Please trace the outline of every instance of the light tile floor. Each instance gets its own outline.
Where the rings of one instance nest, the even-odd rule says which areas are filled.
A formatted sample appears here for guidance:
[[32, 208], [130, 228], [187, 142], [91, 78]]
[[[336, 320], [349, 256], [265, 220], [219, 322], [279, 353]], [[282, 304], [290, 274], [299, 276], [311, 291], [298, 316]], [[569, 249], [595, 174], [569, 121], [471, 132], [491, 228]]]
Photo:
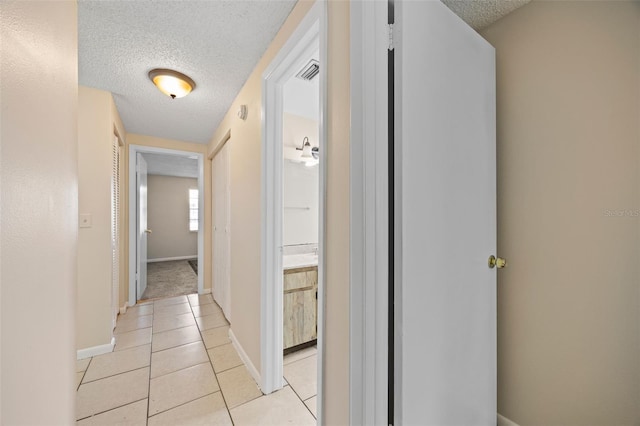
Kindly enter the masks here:
[[116, 344], [113, 352], [87, 359], [77, 361], [77, 417], [79, 425], [238, 425], [316, 425], [316, 348], [312, 347], [287, 355], [284, 359], [284, 374], [287, 384], [283, 390], [264, 396], [245, 367], [228, 337], [229, 326], [221, 310], [210, 295], [193, 294], [150, 301], [137, 305], [118, 317], [115, 333]]

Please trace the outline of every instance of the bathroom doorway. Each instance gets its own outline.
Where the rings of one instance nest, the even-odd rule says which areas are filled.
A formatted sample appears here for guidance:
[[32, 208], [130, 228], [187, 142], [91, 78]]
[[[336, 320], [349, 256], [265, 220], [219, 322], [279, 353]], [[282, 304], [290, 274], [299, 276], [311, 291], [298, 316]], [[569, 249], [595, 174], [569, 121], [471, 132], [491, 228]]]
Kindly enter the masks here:
[[289, 385], [312, 413], [317, 417], [317, 348], [318, 326], [318, 258], [320, 195], [320, 164], [322, 157], [319, 145], [320, 122], [319, 85], [319, 50], [315, 50], [302, 60], [302, 64], [283, 86], [283, 115], [282, 119], [283, 139], [283, 163], [282, 167], [283, 191], [282, 263], [283, 271], [283, 375]]
[[261, 389], [266, 394], [282, 388], [286, 381], [321, 424], [322, 420], [322, 375], [324, 299], [324, 225], [325, 175], [326, 163], [323, 159], [325, 130], [323, 122], [325, 77], [322, 67], [327, 54], [324, 38], [325, 3], [317, 1], [263, 75], [263, 202], [262, 217], [263, 241], [262, 271]]

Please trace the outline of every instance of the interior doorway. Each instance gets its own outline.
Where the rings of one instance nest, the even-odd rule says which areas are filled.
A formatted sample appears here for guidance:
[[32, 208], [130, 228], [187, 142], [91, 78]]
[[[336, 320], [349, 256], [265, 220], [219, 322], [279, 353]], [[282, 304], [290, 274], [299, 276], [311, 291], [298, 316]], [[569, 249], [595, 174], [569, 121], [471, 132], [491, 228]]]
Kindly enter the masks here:
[[[262, 216], [263, 244], [262, 251], [261, 386], [263, 393], [270, 393], [283, 387], [285, 349], [300, 354], [313, 350], [312, 356], [306, 356], [309, 370], [316, 371], [312, 386], [305, 386], [305, 403], [317, 417], [318, 423], [322, 424], [322, 376], [324, 297], [324, 211], [326, 162], [322, 160], [325, 151], [324, 130], [326, 75], [321, 68], [326, 61], [325, 23], [325, 3], [317, 1], [263, 74], [263, 112], [262, 190], [263, 196]], [[285, 330], [285, 325], [294, 329]]]
[[203, 184], [203, 154], [176, 150], [131, 145], [129, 151], [129, 298], [128, 303], [131, 307], [141, 300], [203, 292], [204, 199]]

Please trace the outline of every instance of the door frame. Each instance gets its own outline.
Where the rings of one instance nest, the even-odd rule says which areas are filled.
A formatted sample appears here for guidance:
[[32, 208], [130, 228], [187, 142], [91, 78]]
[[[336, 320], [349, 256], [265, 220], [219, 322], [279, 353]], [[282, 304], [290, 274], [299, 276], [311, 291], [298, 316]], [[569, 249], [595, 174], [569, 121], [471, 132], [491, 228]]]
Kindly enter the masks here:
[[261, 367], [260, 388], [266, 395], [283, 387], [283, 273], [282, 265], [283, 201], [282, 177], [283, 171], [282, 123], [283, 111], [283, 85], [295, 72], [297, 65], [303, 66], [303, 58], [319, 46], [321, 68], [320, 83], [319, 149], [323, 158], [319, 165], [320, 199], [319, 207], [318, 278], [318, 423], [322, 425], [322, 370], [324, 355], [324, 286], [326, 178], [326, 71], [326, 0], [317, 0], [262, 75], [262, 169], [261, 186], [262, 194], [261, 217]]
[[198, 189], [199, 193], [198, 224], [198, 234], [197, 238], [198, 242], [198, 294], [203, 294], [204, 288], [204, 168], [204, 154], [202, 153], [138, 145], [129, 145], [128, 156], [128, 218], [129, 270], [129, 289], [128, 306], [134, 306], [137, 302], [136, 274], [137, 232], [137, 198], [136, 159], [138, 153], [150, 153], [176, 155], [191, 157], [197, 156], [198, 164]]
[[390, 268], [389, 247], [395, 243], [390, 241], [389, 224], [389, 208], [392, 204], [389, 199], [389, 123], [389, 88], [388, 58], [390, 47], [390, 36], [388, 22], [388, 2], [350, 2], [350, 95], [351, 107], [350, 160], [350, 285], [349, 318], [350, 424], [388, 425], [389, 375], [389, 338], [389, 304]]

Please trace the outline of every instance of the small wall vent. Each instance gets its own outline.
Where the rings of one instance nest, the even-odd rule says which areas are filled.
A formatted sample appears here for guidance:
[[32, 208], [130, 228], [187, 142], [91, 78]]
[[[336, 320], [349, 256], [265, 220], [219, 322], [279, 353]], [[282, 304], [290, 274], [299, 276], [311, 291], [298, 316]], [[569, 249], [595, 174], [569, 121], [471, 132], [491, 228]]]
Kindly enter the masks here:
[[319, 73], [319, 63], [316, 59], [311, 59], [296, 75], [296, 77], [306, 81], [310, 81], [314, 79]]

